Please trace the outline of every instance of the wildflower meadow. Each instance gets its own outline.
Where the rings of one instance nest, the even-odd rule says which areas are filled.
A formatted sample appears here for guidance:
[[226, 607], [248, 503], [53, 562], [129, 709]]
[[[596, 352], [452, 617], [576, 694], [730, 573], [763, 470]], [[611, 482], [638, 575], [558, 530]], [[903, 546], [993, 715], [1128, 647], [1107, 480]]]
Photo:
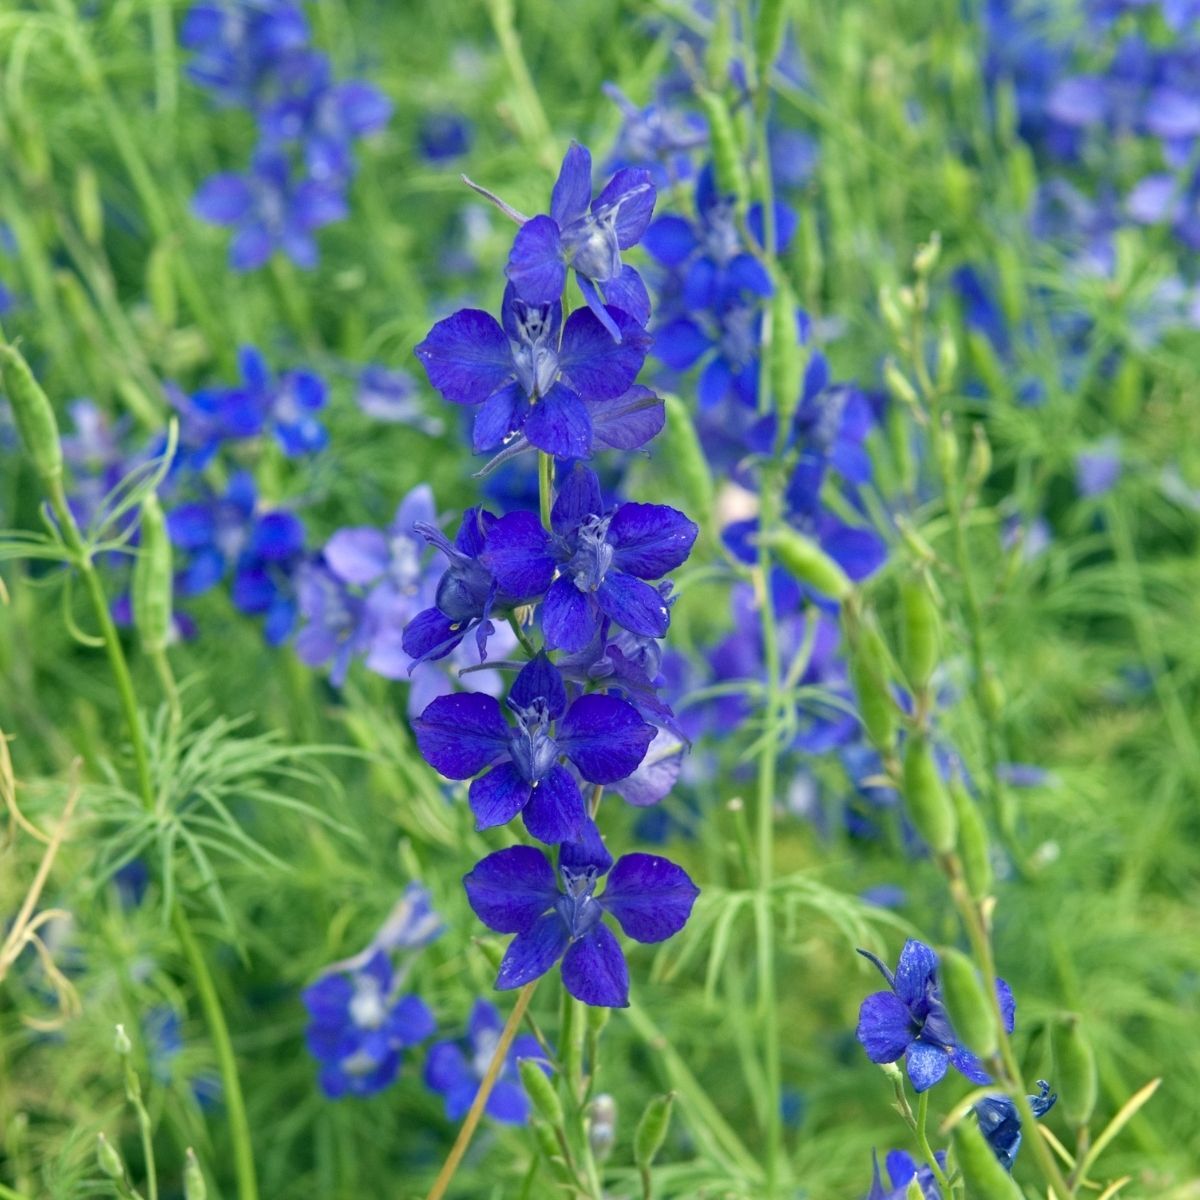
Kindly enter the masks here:
[[1200, 1191], [1200, 2], [1162, 0], [0, 0], [0, 1200], [1195, 1200]]

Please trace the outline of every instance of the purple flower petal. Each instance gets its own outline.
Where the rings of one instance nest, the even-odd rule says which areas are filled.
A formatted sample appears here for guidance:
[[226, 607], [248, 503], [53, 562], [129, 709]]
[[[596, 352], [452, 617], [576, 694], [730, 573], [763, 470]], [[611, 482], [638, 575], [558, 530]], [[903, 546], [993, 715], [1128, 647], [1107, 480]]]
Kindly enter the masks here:
[[894, 989], [897, 996], [908, 1006], [915, 1006], [925, 998], [928, 983], [935, 975], [939, 958], [930, 947], [914, 939], [908, 939], [901, 952], [894, 975]]
[[560, 228], [550, 216], [536, 216], [525, 223], [516, 235], [506, 267], [506, 274], [521, 298], [530, 304], [544, 304], [559, 300], [566, 281], [566, 266], [562, 256]]
[[465, 779], [471, 777], [505, 753], [509, 732], [497, 699], [480, 693], [462, 693], [437, 697], [412, 724], [419, 749], [426, 761], [448, 779]]
[[542, 842], [553, 845], [576, 838], [586, 819], [586, 808], [578, 787], [569, 771], [560, 764], [556, 764], [533, 788], [532, 793], [522, 812], [522, 817], [529, 834]]
[[614, 224], [618, 245], [622, 250], [629, 249], [640, 240], [651, 220], [656, 200], [656, 190], [650, 172], [643, 168], [624, 168], [617, 171], [592, 204], [592, 211], [598, 218], [612, 211], [615, 217]]
[[687, 922], [699, 891], [684, 869], [664, 858], [644, 853], [633, 853], [621, 857], [609, 876], [606, 889], [599, 902], [616, 919], [627, 936], [644, 943], [661, 942], [679, 932]]
[[1006, 1032], [1011, 1034], [1014, 1030], [1016, 1005], [1012, 990], [1004, 979], [996, 978], [996, 992], [1004, 1022]]
[[668, 267], [678, 267], [698, 248], [699, 242], [690, 222], [681, 216], [667, 215], [654, 220], [648, 227], [643, 238], [644, 248], [661, 264]]
[[567, 991], [578, 1000], [593, 1006], [615, 1008], [628, 1006], [629, 979], [627, 966], [619, 944], [611, 931], [601, 924], [569, 947], [564, 958], [562, 969], [563, 981]]
[[642, 579], [656, 579], [679, 566], [686, 560], [698, 535], [698, 526], [679, 511], [669, 506], [638, 503], [627, 503], [618, 508], [609, 526], [608, 539], [614, 550], [613, 562], [616, 567]]
[[519, 933], [510, 945], [501, 963], [495, 983], [497, 990], [506, 990], [520, 987], [542, 975], [551, 968], [567, 948], [568, 930], [561, 917], [554, 911], [541, 917], [525, 931]]
[[238, 272], [245, 272], [257, 269], [269, 260], [275, 248], [275, 242], [264, 226], [256, 222], [250, 222], [240, 227], [231, 240], [229, 250], [229, 262], [232, 269]]
[[1046, 114], [1071, 127], [1081, 127], [1102, 122], [1105, 118], [1108, 107], [1106, 84], [1102, 77], [1083, 75], [1061, 80], [1051, 92], [1046, 102]]
[[476, 818], [476, 828], [480, 830], [508, 823], [525, 805], [531, 796], [531, 785], [512, 762], [503, 762], [471, 783], [468, 795], [469, 805]]
[[665, 426], [665, 403], [645, 386], [635, 385], [623, 395], [613, 400], [585, 402], [592, 420], [594, 446], [630, 451], [638, 449], [654, 438]]
[[467, 404], [480, 404], [512, 378], [514, 371], [509, 341], [499, 323], [488, 313], [474, 309], [463, 309], [436, 323], [414, 352], [424, 366], [432, 386], [451, 402]]
[[578, 874], [591, 869], [598, 876], [607, 874], [613, 864], [613, 859], [606, 846], [594, 821], [588, 818], [582, 826], [579, 836], [572, 841], [563, 843], [559, 849], [559, 871], [572, 871]]
[[861, 1005], [856, 1035], [871, 1061], [877, 1063], [890, 1063], [898, 1060], [913, 1040], [914, 1034], [911, 1015], [907, 1005], [893, 992], [878, 992], [866, 997]]
[[513, 598], [532, 598], [542, 595], [550, 585], [556, 564], [552, 555], [548, 537], [536, 514], [522, 511], [510, 514], [497, 520], [488, 533], [481, 560], [495, 577], [501, 589]]
[[472, 436], [472, 447], [474, 452], [481, 453], [496, 449], [505, 443], [511, 434], [519, 430], [525, 422], [530, 409], [525, 390], [518, 382], [514, 381], [493, 394], [479, 406], [476, 412]]
[[218, 225], [228, 226], [236, 224], [247, 216], [253, 203], [253, 194], [248, 183], [242, 176], [230, 173], [216, 174], [203, 182], [193, 199], [192, 211], [202, 219]]
[[622, 341], [615, 342], [605, 327], [588, 309], [575, 309], [564, 326], [559, 353], [559, 368], [584, 399], [611, 399], [621, 395], [633, 384], [644, 362], [648, 340], [639, 327], [627, 314], [616, 312], [609, 314], [622, 331]]
[[524, 432], [530, 443], [539, 449], [558, 458], [575, 459], [590, 456], [592, 440], [591, 421], [586, 407], [578, 395], [558, 380], [533, 407], [525, 423]]
[[592, 162], [590, 153], [587, 148], [573, 141], [565, 155], [551, 196], [550, 215], [560, 228], [564, 228], [585, 215], [592, 195]]
[[381, 530], [368, 527], [357, 527], [339, 530], [330, 539], [322, 553], [332, 573], [346, 583], [358, 585], [370, 584], [381, 576], [388, 568], [390, 561], [390, 550], [387, 538]]
[[581, 464], [577, 464], [563, 481], [551, 512], [551, 523], [555, 533], [564, 534], [572, 532], [587, 516], [600, 514], [603, 510], [599, 482], [595, 473]]
[[586, 780], [593, 783], [611, 783], [630, 775], [642, 760], [655, 733], [654, 727], [645, 722], [628, 702], [608, 695], [591, 694], [580, 697], [573, 703], [559, 723], [556, 740], [560, 748], [572, 761]]
[[905, 1057], [909, 1077], [916, 1092], [920, 1093], [927, 1090], [941, 1080], [948, 1070], [949, 1058], [945, 1051], [935, 1046], [919, 1041], [914, 1041], [909, 1047]]
[[522, 1125], [528, 1121], [530, 1114], [530, 1103], [519, 1083], [502, 1079], [496, 1083], [485, 1107], [485, 1113], [494, 1120], [509, 1124]]
[[654, 587], [622, 571], [610, 569], [596, 593], [596, 599], [600, 609], [618, 625], [630, 632], [650, 637], [664, 637], [669, 627], [670, 621], [669, 610], [661, 595]]
[[585, 649], [596, 635], [597, 621], [591, 604], [587, 596], [577, 588], [569, 575], [561, 575], [549, 586], [541, 610], [542, 627], [548, 647], [573, 653]]
[[402, 637], [402, 649], [416, 662], [439, 659], [450, 653], [462, 640], [467, 630], [462, 624], [445, 615], [436, 606], [421, 612], [406, 625]]
[[594, 282], [585, 276], [576, 272], [577, 284], [588, 308], [609, 333], [615, 342], [620, 342], [622, 334], [614, 316], [607, 306], [603, 297]]
[[556, 875], [545, 854], [532, 846], [518, 845], [492, 853], [479, 862], [463, 879], [470, 907], [487, 927], [500, 933], [519, 933], [531, 927], [554, 903], [558, 895]]
[[1142, 224], [1155, 224], [1173, 216], [1178, 206], [1177, 183], [1173, 176], [1163, 173], [1146, 176], [1135, 185], [1128, 198], [1126, 205], [1132, 219]]
[[695, 322], [687, 317], [679, 317], [658, 328], [654, 338], [653, 351], [656, 357], [672, 369], [682, 371], [691, 368], [712, 345], [709, 339]]
[[[603, 283], [602, 289], [606, 304], [627, 314], [641, 327], [649, 320], [651, 309], [648, 292], [639, 274], [633, 267], [626, 265], [616, 277]], [[620, 341], [624, 334], [619, 332], [615, 337]]]
[[559, 718], [565, 710], [567, 701], [565, 685], [561, 674], [544, 653], [539, 653], [523, 667], [512, 684], [509, 695], [509, 705], [518, 710], [530, 707], [535, 701], [542, 700], [546, 702], [548, 714], [553, 720]]

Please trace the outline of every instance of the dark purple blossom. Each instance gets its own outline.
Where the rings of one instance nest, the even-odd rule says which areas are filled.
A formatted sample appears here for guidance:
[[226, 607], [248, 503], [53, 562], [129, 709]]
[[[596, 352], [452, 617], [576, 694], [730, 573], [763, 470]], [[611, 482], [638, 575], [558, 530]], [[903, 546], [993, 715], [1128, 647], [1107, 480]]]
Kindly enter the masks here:
[[[464, 1039], [436, 1042], [429, 1048], [424, 1074], [425, 1085], [444, 1098], [447, 1119], [454, 1122], [462, 1120], [476, 1097], [480, 1083], [490, 1064], [502, 1031], [503, 1022], [495, 1006], [481, 998], [473, 1006]], [[524, 1125], [530, 1117], [530, 1104], [518, 1076], [517, 1063], [522, 1059], [540, 1060], [545, 1056], [536, 1038], [530, 1034], [521, 1034], [514, 1039], [497, 1080], [488, 1098], [484, 1112], [498, 1122]]]
[[518, 232], [505, 270], [518, 295], [530, 305], [552, 304], [560, 299], [571, 267], [588, 306], [617, 342], [624, 333], [607, 306], [626, 312], [641, 327], [649, 320], [650, 306], [645, 286], [635, 268], [622, 264], [621, 253], [640, 241], [653, 212], [657, 192], [648, 170], [628, 167], [618, 171], [593, 201], [590, 152], [574, 142], [566, 153], [551, 199], [550, 214], [526, 220]]
[[[639, 853], [624, 855], [615, 866], [593, 823], [588, 821], [579, 840], [561, 845], [557, 875], [545, 854], [531, 846], [513, 846], [485, 857], [464, 879], [470, 905], [485, 925], [496, 932], [516, 934], [500, 965], [495, 987], [502, 990], [519, 987], [546, 973], [561, 957], [563, 983], [570, 995], [592, 1006], [623, 1007], [628, 1004], [628, 969], [618, 940], [601, 918], [613, 917], [626, 935], [644, 944], [664, 941], [684, 927], [699, 891], [685, 871], [662, 857]], [[605, 892], [595, 895], [598, 883], [607, 875]]]
[[588, 309], [577, 309], [563, 324], [558, 300], [535, 305], [523, 301], [510, 283], [503, 296], [500, 322], [479, 309], [464, 309], [437, 323], [416, 350], [433, 386], [450, 402], [477, 407], [472, 445], [477, 452], [496, 450], [521, 431], [532, 445], [557, 457], [578, 458], [591, 454], [593, 433], [589, 402], [616, 400], [630, 388], [645, 359], [647, 340], [640, 327], [624, 312], [612, 310], [607, 319], [622, 332], [615, 342], [604, 325]]
[[[1021, 1121], [1015, 1102], [1004, 1093], [985, 1097], [973, 1106], [981, 1132], [1003, 1167], [1011, 1173], [1022, 1139]], [[1057, 1099], [1057, 1095], [1051, 1093], [1049, 1083], [1044, 1080], [1038, 1080], [1039, 1095], [1027, 1097], [1034, 1117], [1040, 1118], [1050, 1111]]]
[[594, 784], [612, 784], [630, 775], [642, 760], [655, 732], [628, 702], [602, 694], [581, 695], [568, 706], [564, 679], [543, 653], [520, 670], [506, 701], [517, 723], [507, 723], [498, 700], [475, 692], [438, 697], [413, 724], [422, 757], [449, 779], [474, 779], [467, 795], [479, 829], [506, 823], [520, 812], [529, 832], [544, 843], [558, 843], [577, 837], [587, 814], [577, 781], [560, 759], [566, 756], [585, 781]]
[[699, 532], [697, 526], [680, 512], [668, 506], [632, 503], [605, 510], [596, 473], [577, 464], [564, 482], [552, 510], [550, 532], [543, 529], [534, 514], [518, 512], [499, 519], [487, 536], [483, 559], [501, 587], [512, 594], [529, 597], [545, 596], [540, 615], [548, 646], [569, 651], [583, 650], [595, 637], [604, 617], [634, 634], [662, 638], [669, 625], [669, 609], [660, 592], [647, 581], [659, 579], [685, 561]]
[[264, 617], [264, 635], [269, 645], [281, 645], [292, 632], [296, 616], [295, 576], [304, 556], [305, 528], [296, 515], [283, 509], [264, 512], [256, 517], [249, 531], [245, 547], [240, 553], [235, 567], [231, 593], [234, 605], [245, 614]]
[[[881, 1176], [877, 1157], [873, 1154], [873, 1174], [871, 1188], [865, 1200], [908, 1200], [910, 1186], [915, 1179], [924, 1200], [942, 1200], [942, 1195], [933, 1172], [929, 1166], [924, 1164], [918, 1165], [912, 1157], [904, 1151], [891, 1150], [885, 1158], [890, 1187], [885, 1187]], [[945, 1155], [938, 1151], [939, 1165], [944, 1167]]]
[[[932, 948], [910, 938], [903, 948], [894, 974], [875, 956], [860, 950], [879, 970], [892, 990], [872, 994], [862, 1002], [856, 1035], [871, 1061], [882, 1064], [905, 1059], [910, 1080], [916, 1092], [924, 1092], [942, 1079], [951, 1064], [975, 1084], [991, 1082], [976, 1056], [959, 1045], [942, 1003], [937, 978], [938, 957]], [[1015, 1005], [1010, 988], [1002, 979], [996, 979], [996, 991], [1009, 1033], [1014, 1026]]]
[[307, 370], [291, 370], [275, 376], [258, 350], [251, 346], [242, 346], [237, 354], [243, 382], [225, 393], [221, 414], [227, 426], [245, 437], [269, 429], [289, 457], [320, 451], [328, 442], [328, 433], [316, 415], [327, 403], [327, 387], [319, 375]]

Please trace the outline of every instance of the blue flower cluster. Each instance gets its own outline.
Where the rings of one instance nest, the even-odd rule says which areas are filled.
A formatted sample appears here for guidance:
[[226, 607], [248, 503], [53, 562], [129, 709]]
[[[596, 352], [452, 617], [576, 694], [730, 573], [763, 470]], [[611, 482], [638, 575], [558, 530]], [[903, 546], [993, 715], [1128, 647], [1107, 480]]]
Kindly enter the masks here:
[[[437, 697], [413, 721], [418, 747], [427, 761], [449, 780], [471, 780], [466, 797], [480, 829], [506, 824], [519, 814], [530, 836], [556, 849], [556, 860], [532, 845], [514, 845], [485, 857], [465, 878], [468, 900], [481, 921], [496, 932], [515, 935], [499, 968], [498, 989], [527, 985], [561, 960], [565, 988], [586, 1004], [612, 1007], [628, 1004], [628, 966], [606, 914], [634, 941], [662, 942], [686, 923], [698, 891], [683, 869], [655, 855], [627, 854], [615, 863], [597, 828], [604, 789], [631, 785], [637, 803], [660, 799], [663, 776], [633, 782], [658, 737], [669, 735], [674, 717], [659, 695], [660, 640], [669, 629], [671, 598], [666, 576], [686, 560], [699, 531], [685, 515], [666, 505], [611, 501], [586, 459], [602, 449], [636, 449], [663, 427], [663, 404], [635, 382], [649, 347], [649, 296], [639, 273], [621, 257], [644, 236], [657, 194], [649, 170], [624, 166], [593, 195], [591, 155], [573, 143], [563, 161], [547, 214], [527, 218], [494, 200], [519, 226], [508, 261], [499, 321], [479, 309], [464, 309], [437, 323], [415, 351], [433, 385], [449, 402], [474, 408], [473, 448], [502, 460], [535, 448], [540, 456], [541, 513], [520, 509], [499, 516], [483, 508], [468, 509], [452, 542], [431, 520], [415, 527], [446, 559], [429, 600], [404, 628], [401, 646], [417, 664], [443, 659], [471, 639], [481, 660], [504, 617], [528, 656], [502, 698], [474, 690]], [[572, 274], [585, 305], [566, 314], [567, 284]]]
[[[889, 988], [863, 999], [856, 1036], [873, 1063], [888, 1064], [904, 1059], [910, 1080], [917, 1093], [926, 1091], [944, 1078], [951, 1064], [971, 1082], [981, 1086], [993, 1082], [978, 1058], [960, 1044], [943, 1005], [937, 974], [938, 956], [934, 950], [913, 938], [904, 944], [894, 973], [869, 951], [858, 951], [878, 968]], [[1004, 1167], [1011, 1170], [1022, 1137], [1018, 1112], [1010, 1098], [1002, 1094], [985, 1097], [974, 1106], [982, 1133]], [[1006, 981], [996, 979], [996, 996], [1008, 1033], [1015, 1025], [1015, 1000]], [[1048, 1112], [1056, 1100], [1045, 1081], [1039, 1081], [1040, 1096], [1030, 1097], [1031, 1109], [1038, 1118]], [[881, 1188], [877, 1167], [871, 1197], [892, 1195]], [[927, 1195], [939, 1195], [932, 1181], [921, 1180]], [[889, 1157], [889, 1170], [895, 1186], [899, 1186]]]
[[222, 106], [249, 110], [257, 124], [258, 142], [247, 171], [214, 175], [201, 186], [194, 200], [194, 210], [202, 219], [234, 229], [228, 257], [234, 271], [255, 270], [280, 251], [301, 268], [314, 268], [319, 257], [314, 232], [348, 215], [346, 194], [355, 170], [354, 142], [385, 127], [393, 109], [389, 98], [365, 80], [336, 80], [329, 57], [312, 47], [310, 30], [301, 6], [289, 0], [203, 0], [188, 11], [181, 30], [181, 44], [193, 54], [188, 74]]

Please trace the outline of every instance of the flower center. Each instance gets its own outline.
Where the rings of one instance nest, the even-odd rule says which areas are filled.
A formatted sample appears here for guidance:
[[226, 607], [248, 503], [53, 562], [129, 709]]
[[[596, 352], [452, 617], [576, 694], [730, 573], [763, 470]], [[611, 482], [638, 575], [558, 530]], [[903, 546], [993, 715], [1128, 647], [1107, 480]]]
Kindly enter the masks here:
[[545, 395], [559, 374], [558, 352], [554, 344], [551, 305], [529, 305], [517, 300], [514, 305], [514, 315], [520, 340], [509, 342], [518, 379], [527, 396], [533, 398]]
[[599, 282], [605, 282], [616, 277], [621, 271], [620, 251], [615, 230], [616, 208], [602, 215], [589, 214], [569, 227], [563, 234], [568, 260], [580, 275]]
[[350, 1002], [349, 1009], [352, 1019], [357, 1026], [364, 1029], [379, 1029], [387, 1019], [387, 1007], [378, 982], [373, 976], [362, 975], [355, 980], [355, 992]]
[[545, 700], [538, 698], [527, 707], [514, 709], [518, 724], [517, 728], [510, 737], [510, 754], [522, 778], [534, 785], [545, 777], [556, 762], [559, 752], [550, 730], [551, 718], [548, 706]]
[[579, 591], [594, 592], [599, 588], [612, 562], [614, 550], [607, 540], [610, 517], [590, 515], [579, 525], [576, 536], [576, 546], [565, 572], [570, 575]]
[[555, 903], [556, 910], [566, 925], [572, 941], [579, 939], [596, 926], [602, 915], [602, 907], [593, 895], [599, 873], [595, 867], [576, 869], [564, 867], [560, 871], [565, 891]]

